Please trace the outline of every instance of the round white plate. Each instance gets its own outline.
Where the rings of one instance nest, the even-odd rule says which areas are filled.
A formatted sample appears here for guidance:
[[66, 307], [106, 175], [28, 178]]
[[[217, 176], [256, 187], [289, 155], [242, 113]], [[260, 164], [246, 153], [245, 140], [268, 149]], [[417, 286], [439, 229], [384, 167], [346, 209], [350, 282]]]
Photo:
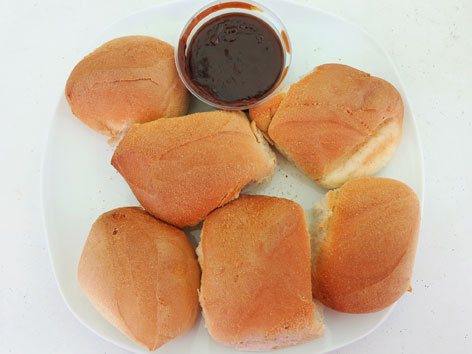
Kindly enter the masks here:
[[[61, 96], [52, 124], [44, 157], [41, 183], [44, 221], [48, 237], [49, 249], [59, 288], [70, 309], [83, 324], [102, 337], [135, 353], [148, 353], [147, 349], [134, 343], [108, 323], [93, 307], [79, 287], [76, 274], [80, 255], [91, 225], [100, 214], [114, 208], [138, 204], [126, 183], [110, 164], [113, 149], [107, 144], [107, 137], [95, 133], [72, 115], [64, 96]], [[282, 0], [260, 1], [278, 14], [286, 26], [292, 41], [293, 51], [292, 66], [287, 78], [288, 83], [294, 82], [318, 65], [325, 63], [344, 63], [390, 81], [401, 92], [405, 105], [405, 112], [402, 141], [392, 161], [377, 175], [398, 179], [411, 186], [422, 201], [423, 189], [423, 172], [422, 153], [414, 121], [407, 98], [392, 62], [381, 48], [361, 29], [337, 17], [310, 7]], [[133, 34], [144, 34], [153, 36], [175, 45], [182, 27], [189, 17], [208, 1], [194, 0], [180, 0], [159, 5], [132, 15], [111, 26], [96, 42], [96, 46], [115, 37]], [[362, 315], [348, 315], [325, 309], [326, 334], [323, 338], [302, 345], [279, 350], [288, 353], [322, 353], [338, 348], [361, 338], [379, 326], [392, 311], [392, 307], [377, 313]], [[272, 183], [256, 193], [278, 196], [294, 200], [303, 206], [310, 222], [313, 202], [319, 199], [326, 191], [307, 178], [278, 155], [279, 164]], [[184, 335], [166, 344], [159, 349], [159, 353], [229, 353], [235, 351], [212, 340], [204, 326], [204, 322], [200, 315], [192, 330]], [[191, 107], [191, 111], [212, 109], [194, 100]], [[199, 239], [199, 228], [187, 233], [194, 243]], [[84, 48], [85, 55], [95, 48]]]

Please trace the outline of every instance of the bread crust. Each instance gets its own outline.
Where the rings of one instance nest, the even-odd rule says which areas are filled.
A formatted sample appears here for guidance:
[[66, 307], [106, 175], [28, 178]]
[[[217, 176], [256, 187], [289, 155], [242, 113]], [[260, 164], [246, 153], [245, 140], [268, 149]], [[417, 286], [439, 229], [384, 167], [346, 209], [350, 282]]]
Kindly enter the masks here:
[[240, 198], [211, 213], [204, 222], [201, 239], [202, 277], [200, 300], [206, 325], [212, 337], [222, 343], [243, 350], [269, 350], [299, 344], [323, 335], [324, 327], [322, 323], [315, 321], [314, 304], [311, 296], [309, 239], [304, 211], [299, 205], [286, 199], [256, 195], [241, 195]]
[[336, 191], [330, 191], [326, 203], [326, 218], [314, 227], [320, 231], [312, 237], [324, 237], [313, 244], [318, 244], [318, 254], [314, 256], [312, 264], [312, 276], [313, 296], [327, 306], [338, 311], [350, 313], [366, 313], [378, 311], [394, 303], [409, 289], [417, 246], [420, 223], [420, 205], [417, 197], [413, 190], [402, 182], [386, 178], [360, 178], [349, 181]]
[[188, 331], [194, 324], [198, 310], [198, 290], [200, 282], [200, 270], [192, 247], [184, 233], [176, 228], [157, 220], [140, 208], [134, 207], [113, 209], [101, 215], [93, 225], [83, 250], [78, 267], [78, 279], [80, 286], [96, 309], [112, 324], [131, 339], [145, 346], [150, 350], [154, 350], [170, 340]]
[[98, 48], [79, 62], [72, 71], [68, 79], [65, 90], [65, 94], [73, 114], [90, 127], [100, 133], [113, 137], [120, 136], [135, 123], [143, 123], [163, 117], [170, 117], [184, 115], [187, 111], [189, 100], [189, 95], [176, 70], [174, 60], [174, 49], [170, 44], [152, 37], [144, 36], [126, 36], [109, 41]]
[[[400, 140], [403, 117], [403, 102], [397, 90], [388, 82], [351, 67], [339, 64], [326, 64], [320, 66], [296, 83], [291, 85], [287, 93], [281, 97], [275, 97], [250, 111], [250, 116], [262, 131], [266, 131], [268, 136], [281, 153], [319, 184], [327, 188], [337, 188], [350, 178], [369, 176], [381, 169], [392, 156]], [[355, 154], [362, 147], [386, 124], [390, 125], [388, 135], [379, 140], [360, 156]], [[330, 176], [332, 172], [351, 161], [355, 161], [355, 166], [351, 166], [349, 170]]]
[[112, 164], [126, 180], [137, 198], [146, 210], [158, 218], [180, 227], [196, 225], [213, 210], [238, 197], [242, 188], [252, 181], [261, 182], [272, 176], [276, 163], [275, 156], [262, 137], [256, 138], [243, 112], [215, 111], [194, 114], [176, 118], [162, 119], [133, 127], [123, 139], [113, 155]]
[[286, 96], [286, 92], [281, 92], [265, 102], [260, 105], [250, 109], [249, 112], [251, 120], [255, 123], [260, 130], [266, 135], [268, 134], [268, 130], [272, 119], [278, 109], [280, 104]]

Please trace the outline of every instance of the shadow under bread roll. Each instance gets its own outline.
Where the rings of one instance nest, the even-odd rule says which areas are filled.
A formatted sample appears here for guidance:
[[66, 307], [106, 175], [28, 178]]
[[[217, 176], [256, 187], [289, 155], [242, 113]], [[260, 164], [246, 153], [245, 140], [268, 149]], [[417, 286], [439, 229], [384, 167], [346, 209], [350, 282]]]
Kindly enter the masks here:
[[92, 227], [81, 256], [78, 269], [78, 278], [80, 286], [96, 309], [113, 325], [134, 341], [145, 346], [151, 351], [186, 332], [193, 326], [198, 312], [198, 297], [197, 293], [200, 283], [200, 271], [193, 248], [183, 232], [154, 218], [139, 207], [127, 207], [112, 210], [101, 215], [95, 222]]
[[75, 67], [68, 78], [65, 90], [65, 94], [73, 114], [90, 127], [100, 133], [113, 137], [120, 137], [135, 123], [142, 123], [165, 117], [171, 117], [183, 115], [187, 112], [189, 101], [189, 94], [177, 73], [174, 60], [174, 49], [170, 44], [155, 38], [147, 36], [126, 36], [109, 41], [98, 48], [79, 62]]
[[214, 340], [241, 350], [263, 351], [300, 344], [324, 335], [321, 309], [312, 302], [310, 274], [310, 246], [305, 214], [302, 208], [294, 202], [280, 198], [257, 195], [241, 195], [240, 198], [211, 213], [204, 222], [200, 243], [197, 252], [202, 271], [202, 280], [200, 294], [200, 301], [206, 326]]
[[347, 182], [339, 189], [329, 192], [314, 206], [315, 218], [312, 230], [312, 276], [313, 296], [325, 305], [335, 310], [350, 313], [366, 313], [378, 311], [389, 306], [399, 299], [410, 287], [418, 239], [420, 223], [420, 205], [417, 197], [413, 190], [403, 183], [391, 178], [357, 178]]

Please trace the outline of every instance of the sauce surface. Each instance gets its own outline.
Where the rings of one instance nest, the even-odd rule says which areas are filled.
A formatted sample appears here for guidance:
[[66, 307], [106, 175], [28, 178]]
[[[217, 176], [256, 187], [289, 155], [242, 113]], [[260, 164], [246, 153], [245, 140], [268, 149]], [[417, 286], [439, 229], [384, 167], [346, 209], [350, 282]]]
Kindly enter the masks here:
[[254, 16], [240, 13], [230, 13], [216, 17], [205, 24], [195, 33], [188, 48], [186, 59], [186, 70], [198, 93], [210, 101], [218, 103], [249, 103], [260, 99], [270, 93], [280, 78], [284, 65], [284, 55], [281, 43], [273, 29], [267, 24]]

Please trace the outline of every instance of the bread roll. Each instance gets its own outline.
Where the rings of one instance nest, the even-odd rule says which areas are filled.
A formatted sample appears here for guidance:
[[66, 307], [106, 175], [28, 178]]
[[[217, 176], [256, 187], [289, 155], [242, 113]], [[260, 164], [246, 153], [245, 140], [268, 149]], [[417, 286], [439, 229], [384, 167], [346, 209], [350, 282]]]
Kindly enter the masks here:
[[384, 178], [360, 178], [349, 181], [338, 190], [328, 192], [320, 202], [315, 204], [315, 219], [312, 238], [312, 276], [313, 296], [327, 306], [338, 311], [350, 313], [366, 313], [378, 311], [394, 303], [409, 289], [418, 239], [420, 220], [420, 206], [416, 194], [406, 185], [396, 180]]
[[339, 64], [326, 64], [318, 67], [311, 73], [290, 87], [287, 93], [283, 93], [255, 108], [250, 110], [250, 117], [273, 143], [282, 154], [315, 181], [326, 188], [337, 188], [351, 178], [370, 176], [382, 168], [392, 157], [401, 138], [403, 115], [403, 104], [400, 94], [392, 85], [385, 81], [348, 66]]
[[211, 211], [238, 197], [242, 188], [251, 182], [263, 182], [272, 176], [276, 163], [275, 156], [255, 126], [253, 132], [245, 115], [241, 112], [214, 111], [167, 119], [162, 119], [149, 123], [134, 126], [123, 139], [117, 148], [112, 159], [112, 164], [126, 180], [139, 201], [146, 210], [158, 218], [179, 227], [195, 225], [205, 218]]
[[315, 318], [315, 305], [312, 301], [310, 275], [310, 249], [308, 232], [304, 211], [297, 203], [284, 199], [265, 196], [241, 195], [240, 198], [211, 213], [204, 222], [200, 244], [197, 250], [202, 271], [202, 281], [200, 293], [200, 299], [206, 326], [214, 340], [241, 350], [264, 351], [303, 343], [323, 335], [324, 327], [319, 309]]
[[65, 93], [73, 114], [90, 127], [100, 133], [113, 137], [121, 136], [133, 123], [143, 123], [163, 117], [170, 117], [184, 115], [187, 111], [189, 99], [187, 90], [181, 81], [175, 68], [173, 47], [167, 43], [151, 37], [143, 36], [128, 36], [112, 40], [104, 44], [80, 61], [72, 71], [66, 85]]
[[198, 310], [198, 297], [197, 292], [200, 282], [200, 270], [192, 246], [182, 231], [157, 220], [141, 209], [136, 207], [114, 209], [101, 215], [93, 225], [83, 250], [78, 269], [78, 280], [82, 289], [99, 312], [112, 324], [131, 339], [153, 350], [187, 331], [193, 326]]

